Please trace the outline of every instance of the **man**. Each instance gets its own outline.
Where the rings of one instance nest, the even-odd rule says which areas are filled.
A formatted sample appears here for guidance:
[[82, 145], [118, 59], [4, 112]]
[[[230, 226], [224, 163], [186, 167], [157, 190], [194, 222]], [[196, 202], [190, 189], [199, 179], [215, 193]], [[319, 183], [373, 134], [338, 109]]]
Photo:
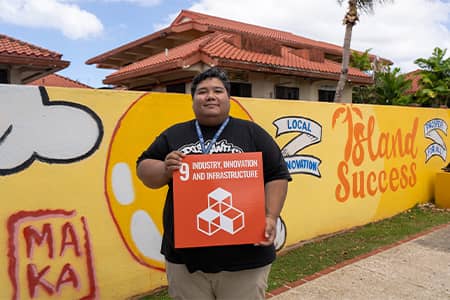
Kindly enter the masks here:
[[[273, 243], [276, 233], [276, 221], [281, 211], [287, 192], [287, 184], [291, 179], [279, 148], [268, 133], [255, 123], [230, 117], [230, 84], [224, 72], [217, 68], [212, 68], [194, 77], [191, 90], [195, 120], [177, 124], [165, 130], [137, 160], [137, 174], [145, 185], [151, 188], [159, 188], [165, 185], [169, 186], [163, 214], [164, 231], [161, 252], [166, 257], [166, 272], [169, 285], [169, 295], [176, 299], [264, 299], [270, 267], [276, 255]], [[265, 239], [256, 245], [237, 245], [176, 249], [174, 243], [173, 196], [172, 175], [174, 171], [178, 170], [184, 157], [189, 154], [213, 153], [212, 149], [227, 149], [232, 153], [249, 152], [262, 152], [263, 161], [266, 216]], [[219, 144], [228, 147], [212, 147]]]

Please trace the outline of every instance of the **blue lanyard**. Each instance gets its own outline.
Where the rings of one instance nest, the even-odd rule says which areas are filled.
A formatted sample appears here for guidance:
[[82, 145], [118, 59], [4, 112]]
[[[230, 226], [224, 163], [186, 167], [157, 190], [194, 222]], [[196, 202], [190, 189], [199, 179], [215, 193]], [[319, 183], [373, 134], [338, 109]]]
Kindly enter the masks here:
[[227, 118], [222, 124], [215, 134], [213, 138], [207, 148], [205, 148], [205, 144], [202, 132], [201, 131], [198, 121], [196, 119], [195, 123], [197, 134], [199, 139], [203, 154], [209, 154], [211, 150], [213, 144], [215, 144], [215, 143], [221, 134], [228, 123], [229, 121], [229, 117], [227, 117]]

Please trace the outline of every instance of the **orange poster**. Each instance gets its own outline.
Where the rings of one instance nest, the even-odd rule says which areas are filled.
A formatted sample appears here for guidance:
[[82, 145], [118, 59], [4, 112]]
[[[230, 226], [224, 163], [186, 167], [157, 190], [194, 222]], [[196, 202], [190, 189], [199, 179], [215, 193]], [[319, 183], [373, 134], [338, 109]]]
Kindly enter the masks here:
[[263, 178], [262, 156], [260, 152], [251, 152], [253, 153], [190, 155], [186, 156], [179, 171], [173, 173], [175, 246], [177, 248], [245, 244], [252, 244], [264, 240], [265, 216], [264, 183]]

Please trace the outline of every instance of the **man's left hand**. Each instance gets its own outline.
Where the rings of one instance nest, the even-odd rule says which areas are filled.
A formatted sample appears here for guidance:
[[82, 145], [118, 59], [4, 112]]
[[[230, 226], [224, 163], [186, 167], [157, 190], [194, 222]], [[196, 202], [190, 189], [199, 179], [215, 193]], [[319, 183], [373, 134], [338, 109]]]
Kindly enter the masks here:
[[261, 241], [255, 245], [263, 246], [267, 246], [272, 245], [274, 241], [276, 236], [276, 226], [277, 218], [275, 218], [271, 216], [266, 216], [265, 232], [264, 234], [265, 240]]

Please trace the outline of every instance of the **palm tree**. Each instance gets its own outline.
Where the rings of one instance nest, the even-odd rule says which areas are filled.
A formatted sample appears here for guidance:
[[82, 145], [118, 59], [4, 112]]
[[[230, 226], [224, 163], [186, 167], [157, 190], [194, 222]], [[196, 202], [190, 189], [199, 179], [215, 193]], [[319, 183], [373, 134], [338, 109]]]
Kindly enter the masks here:
[[410, 105], [413, 100], [412, 96], [407, 94], [407, 91], [411, 88], [412, 82], [411, 80], [407, 78], [406, 74], [400, 74], [400, 68], [391, 69], [391, 67], [387, 66], [381, 71], [374, 71], [374, 85], [358, 87], [353, 90], [354, 103], [364, 103], [386, 105]]
[[407, 95], [406, 93], [411, 87], [412, 81], [408, 79], [405, 74], [400, 74], [400, 68], [394, 68], [392, 71], [390, 67], [387, 67], [385, 71], [377, 72], [375, 78], [374, 95], [376, 104], [393, 105], [408, 105], [412, 100], [411, 96]]
[[371, 72], [372, 70], [372, 65], [370, 59], [369, 51], [372, 49], [368, 49], [363, 52], [364, 53], [359, 53], [355, 51], [352, 52], [351, 57], [350, 66], [353, 67], [360, 69], [362, 71]]
[[[364, 72], [373, 76], [375, 75], [373, 68], [370, 58], [369, 51], [372, 49], [368, 49], [361, 53], [356, 51], [352, 51], [350, 63], [351, 67], [357, 68]], [[372, 88], [365, 85], [359, 86], [354, 86], [352, 90], [352, 98], [354, 103], [369, 103], [372, 92]]]
[[[342, 102], [342, 93], [346, 83], [348, 74], [348, 69], [350, 57], [350, 48], [352, 32], [353, 27], [359, 19], [359, 15], [358, 11], [367, 12], [373, 12], [374, 5], [377, 3], [391, 2], [394, 0], [348, 0], [348, 8], [345, 16], [342, 23], [346, 26], [343, 49], [341, 73], [337, 87], [334, 102]], [[343, 4], [344, 0], [337, 0], [339, 4]]]

